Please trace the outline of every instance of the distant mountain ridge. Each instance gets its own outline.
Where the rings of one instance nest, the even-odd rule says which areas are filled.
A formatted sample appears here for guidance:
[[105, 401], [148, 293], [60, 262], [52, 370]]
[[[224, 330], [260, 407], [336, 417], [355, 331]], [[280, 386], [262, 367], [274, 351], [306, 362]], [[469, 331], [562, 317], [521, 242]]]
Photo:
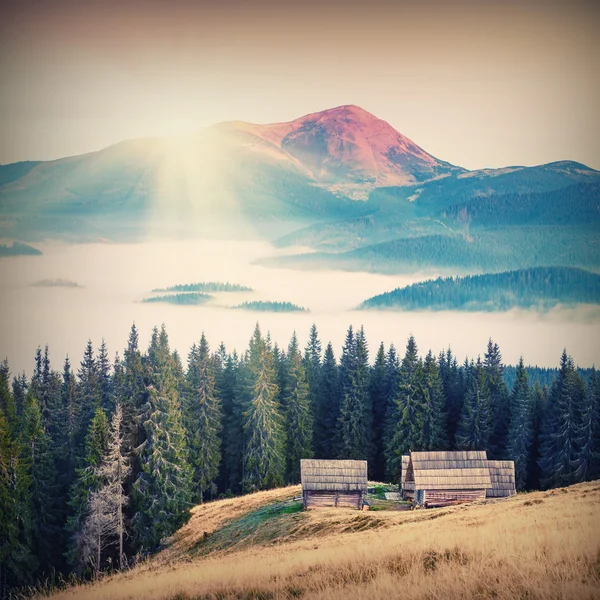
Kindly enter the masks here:
[[81, 241], [103, 239], [128, 241], [159, 237], [177, 238], [216, 237], [231, 239], [267, 239], [281, 246], [308, 246], [321, 252], [312, 255], [266, 260], [267, 265], [309, 269], [315, 266], [396, 273], [422, 268], [433, 271], [445, 268], [458, 273], [557, 265], [600, 269], [600, 172], [577, 162], [561, 161], [533, 167], [516, 166], [470, 171], [434, 157], [387, 123], [358, 106], [346, 105], [300, 117], [289, 122], [261, 125], [237, 121], [222, 123], [180, 138], [130, 140], [93, 153], [53, 161], [18, 163], [0, 166], [0, 235], [6, 239], [36, 240], [53, 237]]

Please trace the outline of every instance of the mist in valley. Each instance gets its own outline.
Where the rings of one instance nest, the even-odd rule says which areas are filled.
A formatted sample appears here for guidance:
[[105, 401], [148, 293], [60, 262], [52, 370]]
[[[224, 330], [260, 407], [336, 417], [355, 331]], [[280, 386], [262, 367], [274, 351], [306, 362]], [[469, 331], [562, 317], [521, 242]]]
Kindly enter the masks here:
[[[310, 325], [316, 323], [324, 347], [330, 340], [338, 357], [349, 325], [364, 326], [372, 358], [381, 340], [387, 345], [393, 342], [402, 353], [408, 337], [412, 332], [423, 354], [430, 348], [436, 353], [450, 345], [460, 360], [484, 353], [489, 336], [500, 345], [505, 363], [514, 365], [522, 354], [526, 364], [556, 367], [564, 346], [582, 368], [600, 363], [600, 308], [592, 306], [556, 309], [543, 313], [519, 310], [486, 313], [448, 312], [359, 311], [355, 309], [365, 298], [422, 280], [425, 275], [393, 276], [341, 271], [300, 271], [268, 268], [253, 264], [256, 260], [283, 252], [264, 242], [200, 241], [78, 244], [50, 243], [38, 244], [44, 255], [0, 259], [0, 296], [3, 317], [0, 322], [0, 358], [8, 358], [12, 373], [32, 372], [35, 349], [48, 343], [53, 367], [59, 369], [67, 353], [77, 367], [88, 338], [97, 347], [104, 338], [112, 356], [123, 351], [132, 322], [139, 328], [142, 347], [148, 344], [153, 326], [165, 323], [172, 345], [185, 359], [190, 347], [204, 331], [214, 351], [222, 340], [229, 351], [244, 352], [257, 321], [278, 345], [286, 347], [294, 330], [302, 347], [306, 342]], [[201, 306], [177, 306], [159, 303], [141, 303], [157, 288], [205, 281], [228, 282], [251, 287], [253, 292], [216, 292], [213, 299]], [[308, 309], [306, 313], [273, 313], [231, 309], [244, 301], [288, 301]], [[38, 285], [42, 282], [66, 282], [72, 285]], [[285, 253], [307, 249], [286, 249]]]

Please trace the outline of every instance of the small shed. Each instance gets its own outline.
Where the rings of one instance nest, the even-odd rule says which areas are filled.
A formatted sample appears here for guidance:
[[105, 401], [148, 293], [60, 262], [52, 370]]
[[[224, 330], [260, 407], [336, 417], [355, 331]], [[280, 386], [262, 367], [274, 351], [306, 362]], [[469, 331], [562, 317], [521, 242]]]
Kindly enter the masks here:
[[514, 461], [488, 460], [492, 488], [486, 491], [486, 497], [508, 497], [516, 494], [515, 479]]
[[403, 455], [401, 461], [401, 479], [400, 486], [402, 493], [405, 497], [410, 496], [414, 496], [414, 481], [406, 482], [406, 475], [410, 459], [410, 455]]
[[363, 500], [367, 492], [367, 460], [343, 460], [301, 459], [301, 478], [304, 509], [323, 507], [343, 507], [361, 509], [363, 504]]
[[427, 506], [438, 506], [468, 502], [485, 499], [487, 490], [492, 488], [487, 456], [485, 451], [441, 451], [437, 452], [411, 452], [406, 474], [405, 485], [414, 484], [414, 493], [406, 492], [406, 496], [414, 500], [417, 504]]

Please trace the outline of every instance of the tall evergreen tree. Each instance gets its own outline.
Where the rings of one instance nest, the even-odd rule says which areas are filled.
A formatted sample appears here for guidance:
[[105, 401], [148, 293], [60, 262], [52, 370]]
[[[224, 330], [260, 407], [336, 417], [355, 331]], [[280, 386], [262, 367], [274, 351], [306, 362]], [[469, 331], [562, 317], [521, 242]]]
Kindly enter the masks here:
[[334, 439], [339, 417], [340, 403], [339, 371], [331, 342], [329, 342], [325, 350], [322, 369], [320, 397], [317, 409], [314, 426], [316, 443], [315, 454], [318, 458], [333, 459], [335, 455]]
[[528, 463], [528, 474], [527, 489], [540, 489], [541, 485], [541, 470], [539, 464], [541, 457], [541, 448], [542, 426], [546, 419], [546, 415], [548, 400], [548, 390], [544, 385], [543, 389], [538, 381], [533, 386], [531, 392], [531, 402], [529, 411], [530, 415], [531, 442]]
[[445, 406], [445, 399], [442, 382], [437, 361], [430, 350], [425, 358], [423, 365], [423, 417], [422, 450], [442, 450], [447, 447], [447, 443], [444, 408]]
[[390, 413], [391, 422], [388, 427], [389, 437], [387, 441], [387, 470], [389, 479], [395, 482], [399, 481], [402, 455], [412, 450], [423, 450], [423, 434], [425, 411], [425, 404], [423, 394], [425, 380], [422, 361], [418, 358], [418, 350], [414, 337], [410, 336], [406, 348], [406, 352], [401, 364], [399, 384], [393, 407]]
[[287, 470], [287, 481], [291, 483], [298, 483], [300, 479], [300, 460], [304, 458], [311, 458], [313, 454], [313, 414], [311, 410], [311, 404], [308, 383], [304, 364], [299, 350], [295, 332], [289, 344], [287, 356], [288, 366], [288, 384], [284, 401]]
[[375, 449], [373, 473], [373, 478], [377, 481], [383, 481], [385, 474], [385, 454], [384, 439], [385, 421], [388, 408], [389, 394], [387, 378], [386, 354], [383, 343], [381, 343], [377, 352], [374, 365], [371, 369], [370, 376], [370, 387], [371, 403], [373, 414], [373, 440]]
[[468, 371], [469, 383], [464, 401], [456, 437], [456, 445], [458, 449], [469, 450], [487, 450], [489, 445], [491, 420], [490, 419], [490, 396], [484, 369], [479, 358], [477, 364], [469, 367]]
[[505, 457], [508, 438], [508, 429], [510, 421], [510, 401], [508, 389], [504, 380], [502, 358], [498, 345], [490, 339], [484, 358], [483, 368], [485, 380], [490, 402], [489, 423], [490, 436], [488, 446], [488, 453], [491, 458], [500, 459]]
[[107, 414], [112, 414], [115, 406], [114, 394], [113, 394], [111, 374], [111, 365], [106, 344], [103, 338], [98, 353], [97, 363], [98, 377], [98, 383], [100, 398], [100, 404], [106, 413]]
[[177, 390], [177, 380], [174, 373], [177, 367], [169, 348], [168, 338], [164, 324], [160, 332], [154, 329], [148, 353], [148, 377], [147, 400], [141, 411], [142, 422], [145, 438], [139, 449], [141, 469], [134, 484], [134, 493], [136, 513], [133, 520], [133, 527], [139, 546], [146, 551], [154, 549], [164, 538], [170, 535], [188, 520], [192, 497], [192, 471], [189, 465], [180, 402]]
[[[308, 341], [304, 351], [303, 366], [307, 380], [311, 414], [316, 415], [323, 400], [322, 379], [322, 347], [316, 324], [313, 323], [310, 329]], [[314, 432], [313, 447], [317, 446], [321, 440], [318, 439], [319, 433], [315, 430]]]
[[68, 502], [71, 509], [71, 514], [68, 519], [66, 527], [71, 536], [71, 540], [65, 556], [71, 565], [76, 565], [79, 569], [83, 566], [79, 560], [81, 534], [83, 529], [89, 505], [90, 494], [98, 489], [100, 485], [100, 480], [97, 470], [108, 448], [109, 434], [108, 421], [102, 408], [98, 407], [89, 426], [85, 442], [85, 455], [78, 460], [79, 465], [76, 469], [76, 477], [71, 487]]
[[466, 390], [464, 389], [462, 373], [457, 361], [450, 348], [445, 352], [441, 352], [438, 358], [438, 363], [446, 401], [445, 406], [446, 421], [448, 441], [451, 448], [455, 447], [455, 439], [462, 410], [463, 401]]
[[572, 360], [564, 349], [561, 359], [558, 376], [552, 385], [549, 396], [548, 406], [541, 439], [541, 452], [540, 465], [542, 472], [542, 484], [544, 488], [565, 486], [577, 482], [579, 478], [578, 468], [580, 457], [578, 453], [578, 440], [581, 419], [580, 412], [583, 405], [585, 393], [584, 384], [577, 372]]
[[185, 420], [190, 458], [190, 463], [194, 471], [194, 490], [196, 498], [201, 504], [205, 494], [212, 491], [216, 481], [221, 457], [221, 444], [220, 435], [222, 427], [220, 401], [216, 394], [213, 363], [206, 338], [202, 333], [200, 343], [190, 355], [187, 377], [188, 381], [187, 401], [185, 407]]
[[531, 441], [530, 415], [531, 399], [527, 373], [521, 356], [517, 369], [517, 373], [511, 396], [511, 407], [510, 412], [511, 418], [508, 433], [508, 444], [507, 453], [509, 457], [515, 464], [515, 481], [517, 490], [524, 490], [527, 483]]
[[285, 467], [285, 437], [282, 417], [279, 406], [276, 401], [278, 390], [273, 362], [273, 356], [267, 342], [263, 339], [257, 324], [250, 346], [248, 361], [249, 370], [252, 377], [252, 395], [247, 409], [244, 414], [244, 436], [246, 441], [244, 456], [244, 490], [256, 490], [274, 487], [283, 484]]

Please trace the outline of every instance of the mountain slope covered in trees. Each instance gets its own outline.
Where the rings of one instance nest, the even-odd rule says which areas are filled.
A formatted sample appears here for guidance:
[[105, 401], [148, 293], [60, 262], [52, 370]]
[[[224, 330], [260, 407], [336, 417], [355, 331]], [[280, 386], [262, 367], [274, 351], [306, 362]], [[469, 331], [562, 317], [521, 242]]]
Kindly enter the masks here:
[[361, 308], [390, 308], [404, 310], [508, 310], [512, 308], [530, 308], [547, 309], [560, 304], [574, 305], [580, 303], [600, 304], [600, 276], [580, 269], [560, 267], [539, 267], [510, 272], [431, 280], [421, 282], [369, 298], [361, 304]]

